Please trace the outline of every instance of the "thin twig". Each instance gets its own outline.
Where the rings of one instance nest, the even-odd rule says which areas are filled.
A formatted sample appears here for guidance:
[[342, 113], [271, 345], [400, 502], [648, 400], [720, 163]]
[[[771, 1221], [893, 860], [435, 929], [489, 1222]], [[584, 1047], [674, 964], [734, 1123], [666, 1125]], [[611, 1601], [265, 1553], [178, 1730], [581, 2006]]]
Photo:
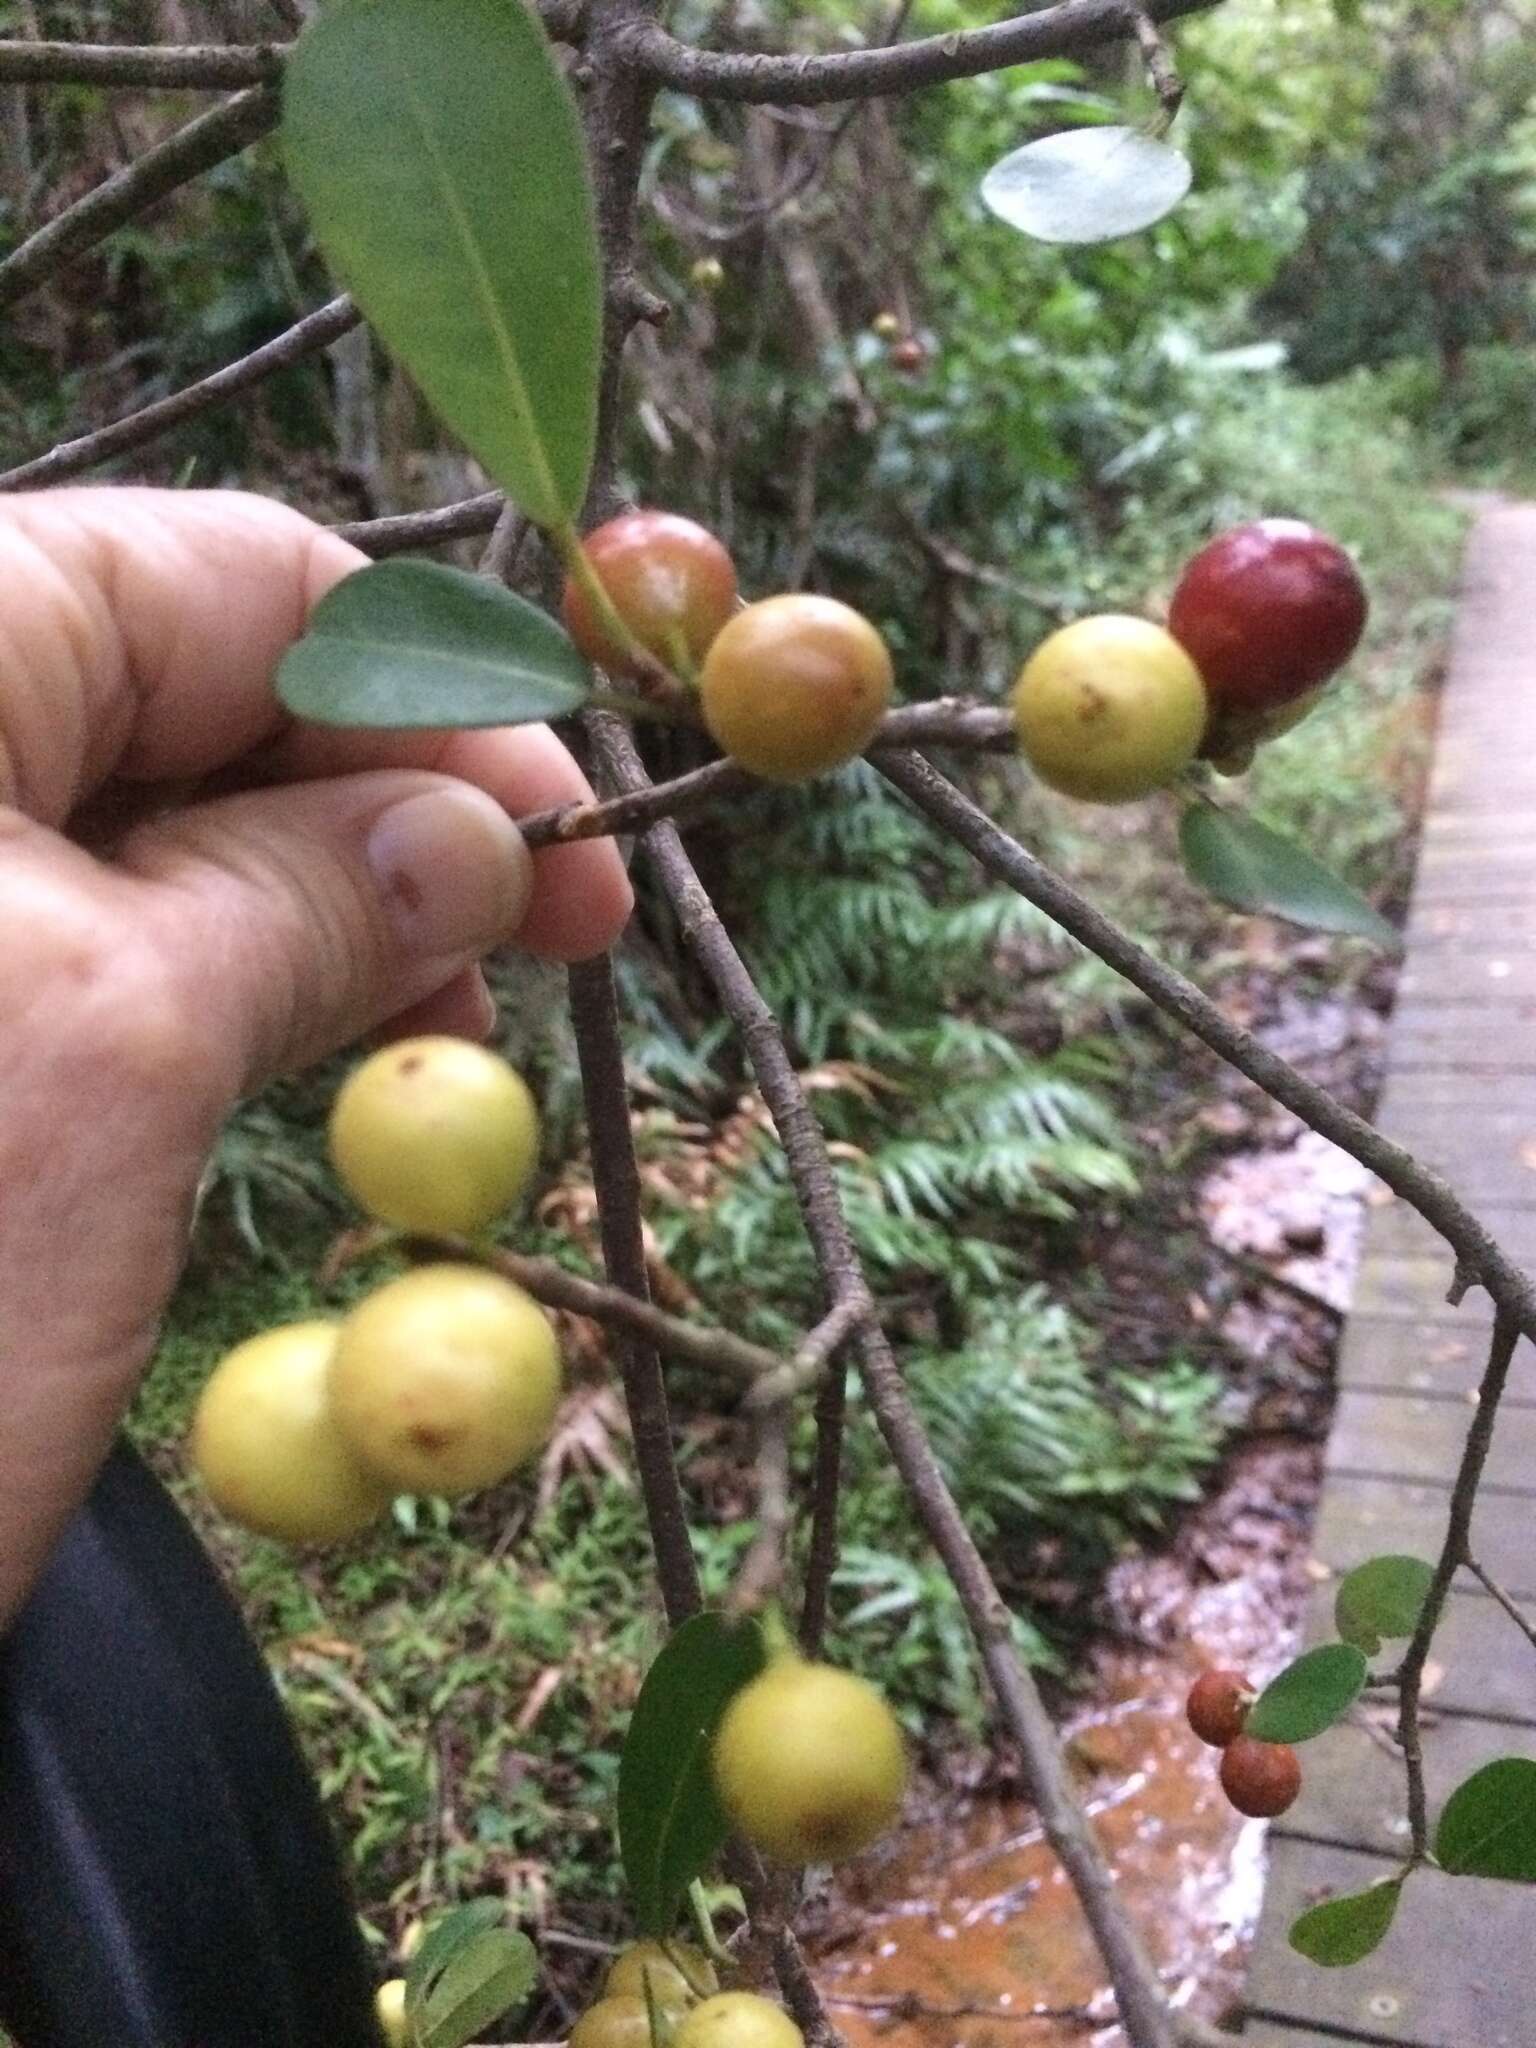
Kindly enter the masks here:
[[793, 1507], [790, 1490], [790, 1438], [791, 1410], [783, 1402], [761, 1411], [757, 1419], [758, 1439], [754, 1466], [757, 1495], [757, 1529], [741, 1563], [727, 1599], [727, 1610], [738, 1615], [753, 1613], [780, 1591], [785, 1577], [787, 1547], [793, 1523]]
[[1061, 878], [991, 820], [919, 754], [893, 751], [879, 755], [877, 764], [888, 779], [944, 832], [958, 841], [992, 874], [1030, 901], [1272, 1097], [1365, 1166], [1427, 1220], [1452, 1247], [1464, 1277], [1474, 1277], [1523, 1333], [1536, 1336], [1536, 1291], [1484, 1227], [1437, 1174], [1227, 1018], [1191, 981], [1147, 952]]
[[[663, 818], [682, 819], [758, 786], [754, 778], [730, 760], [720, 760], [663, 783], [646, 784], [599, 803], [573, 803], [525, 816], [519, 824], [530, 847], [637, 831]], [[917, 744], [933, 745], [965, 751], [1002, 751], [1016, 744], [1013, 722], [1007, 712], [962, 698], [947, 698], [900, 708], [886, 715], [871, 745], [871, 750]], [[339, 529], [355, 538], [358, 529]]]
[[1462, 1559], [1466, 1567], [1521, 1631], [1534, 1648], [1536, 1648], [1536, 1625], [1525, 1615], [1505, 1588], [1491, 1576], [1475, 1557], [1469, 1554]]
[[269, 87], [259, 87], [240, 94], [187, 124], [37, 230], [0, 264], [0, 308], [12, 305], [129, 220], [143, 213], [184, 184], [244, 149], [276, 127], [280, 110], [279, 95]]
[[1145, 9], [1133, 0], [1128, 10], [1130, 23], [1139, 45], [1149, 78], [1161, 103], [1165, 125], [1171, 124], [1182, 102], [1185, 89], [1170, 52], [1155, 22]]
[[[1114, 1986], [1121, 2023], [1133, 2048], [1176, 2048], [1176, 2026], [1155, 1970], [1117, 1894], [1114, 1879], [1077, 1794], [1035, 1681], [1019, 1659], [1013, 1642], [1012, 1617], [973, 1543], [906, 1394], [899, 1369], [883, 1333], [872, 1320], [862, 1322], [855, 1341], [870, 1403], [921, 1519], [953, 1580], [1000, 1707], [1004, 1725], [1020, 1746], [1032, 1794], [1051, 1842], [1080, 1900]], [[647, 832], [643, 849], [673, 905], [681, 930], [739, 1031], [776, 1124], [828, 1294], [834, 1302], [869, 1293], [842, 1208], [826, 1144], [786, 1052], [779, 1027], [721, 922], [671, 823], [660, 823]], [[589, 721], [604, 762], [624, 790], [640, 788], [646, 778], [628, 731], [606, 716]], [[843, 1375], [832, 1373], [823, 1386], [842, 1388]]]
[[492, 532], [501, 516], [507, 501], [501, 492], [492, 490], [435, 510], [341, 523], [330, 529], [374, 558]]
[[1050, 2021], [1085, 2027], [1103, 2025], [1103, 2016], [1084, 2004], [1053, 2006], [1041, 2004], [1014, 2009], [994, 2004], [975, 2003], [933, 2004], [910, 1992], [892, 1994], [888, 1996], [840, 1994], [832, 1992], [825, 1994], [829, 2005], [887, 2015], [890, 2019], [908, 2022], [982, 2018], [992, 2021], [1015, 2023], [1038, 2023]]
[[224, 90], [275, 82], [280, 75], [285, 53], [283, 44], [150, 46], [97, 44], [50, 41], [4, 40], [0, 42], [0, 82], [27, 85], [68, 84], [139, 89]]
[[755, 1382], [748, 1394], [744, 1405], [750, 1409], [770, 1406], [791, 1399], [818, 1380], [828, 1364], [866, 1318], [873, 1313], [873, 1305], [852, 1292], [830, 1310], [801, 1343], [791, 1360]]
[[1431, 1643], [1458, 1568], [1470, 1561], [1470, 1522], [1519, 1331], [1515, 1316], [1502, 1307], [1497, 1314], [1475, 1410], [1452, 1489], [1447, 1530], [1434, 1575], [1400, 1671], [1398, 1738], [1407, 1771], [1412, 1860], [1422, 1862], [1429, 1852], [1427, 1808], [1420, 1729], [1418, 1717], [1424, 1672]]
[[[570, 1002], [587, 1114], [589, 1144], [606, 1267], [614, 1282], [639, 1305], [648, 1305], [649, 1286], [642, 1230], [639, 1178], [633, 1145], [610, 959], [606, 955], [570, 969]], [[619, 1361], [637, 1463], [668, 1621], [675, 1626], [699, 1609], [701, 1591], [672, 1444], [669, 1405], [657, 1353], [648, 1340], [632, 1334], [619, 1343]]]
[[132, 449], [143, 446], [182, 422], [245, 392], [278, 371], [311, 356], [361, 322], [361, 315], [348, 297], [340, 295], [249, 354], [181, 390], [90, 433], [58, 444], [54, 449], [0, 474], [0, 492], [56, 484]]
[[[629, 41], [630, 57], [662, 85], [703, 97], [780, 104], [815, 104], [876, 95], [900, 94], [922, 87], [1051, 57], [1080, 54], [1131, 33], [1125, 0], [1059, 0], [1056, 4], [971, 31], [936, 35], [903, 44], [823, 55], [722, 53], [694, 48], [655, 26], [636, 31]], [[1212, 5], [1212, 0], [1153, 0], [1146, 11], [1154, 22], [1164, 22]]]

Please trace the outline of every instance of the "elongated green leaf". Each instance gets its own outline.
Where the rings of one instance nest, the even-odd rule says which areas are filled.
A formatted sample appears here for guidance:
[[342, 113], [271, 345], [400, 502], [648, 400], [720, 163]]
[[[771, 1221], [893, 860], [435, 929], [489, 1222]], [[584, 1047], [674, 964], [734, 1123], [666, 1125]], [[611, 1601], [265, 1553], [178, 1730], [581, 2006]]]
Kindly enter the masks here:
[[487, 579], [431, 562], [393, 561], [362, 569], [335, 587], [316, 609], [305, 636], [289, 650], [278, 669], [277, 692], [289, 709], [306, 719], [327, 724], [376, 728], [461, 727], [525, 723], [566, 715], [584, 702], [592, 686], [589, 668], [559, 625], [536, 607]]
[[1434, 1854], [1447, 1872], [1529, 1882], [1536, 1881], [1536, 1761], [1509, 1756], [1483, 1766], [1452, 1793], [1442, 1813], [1435, 1838]]
[[704, 1612], [681, 1625], [652, 1664], [637, 1701], [621, 1757], [618, 1796], [618, 1819], [621, 1855], [641, 1933], [659, 1937], [670, 1933], [687, 1886], [704, 1871], [724, 1841], [729, 1828], [714, 1791], [710, 1770], [710, 1748], [721, 1717], [734, 1694], [764, 1667], [764, 1641], [755, 1623]]
[[1180, 823], [1180, 847], [1190, 878], [1219, 900], [1239, 910], [1272, 914], [1309, 928], [1363, 936], [1395, 951], [1401, 948], [1401, 936], [1367, 901], [1302, 848], [1253, 819], [1201, 801], [1186, 809]]
[[578, 116], [542, 29], [525, 0], [331, 0], [301, 37], [285, 68], [283, 138], [288, 165], [322, 248], [384, 342], [401, 358], [435, 409], [529, 517], [546, 526], [574, 517], [585, 495], [594, 444], [600, 333], [600, 277], [593, 206]]
[[1425, 1561], [1406, 1555], [1385, 1555], [1371, 1559], [1347, 1574], [1338, 1587], [1335, 1602], [1335, 1622], [1340, 1636], [1370, 1657], [1378, 1653], [1384, 1638], [1410, 1637], [1414, 1632], [1433, 1579], [1433, 1568]]
[[1003, 221], [1036, 239], [1059, 244], [1095, 243], [1134, 233], [1155, 223], [1186, 197], [1192, 178], [1190, 162], [1175, 148], [1127, 126], [1104, 125], [1066, 131], [1031, 142], [1005, 156], [986, 173], [980, 189], [984, 204]]
[[479, 1931], [457, 1949], [425, 1996], [418, 2014], [413, 2016], [420, 2048], [464, 2048], [481, 2037], [484, 2027], [527, 1999], [537, 1979], [538, 1959], [532, 1943], [521, 1933], [503, 1926]]
[[1386, 1936], [1395, 1917], [1404, 1878], [1399, 1876], [1381, 1881], [1360, 1892], [1331, 1899], [1302, 1913], [1290, 1928], [1289, 1939], [1292, 1948], [1315, 1963], [1328, 1968], [1354, 1965], [1372, 1953]]
[[1359, 1649], [1347, 1643], [1324, 1644], [1295, 1660], [1266, 1687], [1249, 1713], [1244, 1732], [1260, 1741], [1292, 1744], [1311, 1739], [1337, 1723], [1358, 1697], [1368, 1676], [1366, 1660]]

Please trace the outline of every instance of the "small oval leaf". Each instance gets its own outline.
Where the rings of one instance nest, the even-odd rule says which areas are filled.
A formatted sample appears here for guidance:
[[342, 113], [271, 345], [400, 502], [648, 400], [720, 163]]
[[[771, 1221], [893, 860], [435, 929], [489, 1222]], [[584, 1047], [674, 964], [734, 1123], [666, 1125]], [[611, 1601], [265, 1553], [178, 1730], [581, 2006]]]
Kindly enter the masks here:
[[1003, 221], [1034, 238], [1055, 244], [1085, 244], [1110, 240], [1145, 229], [1170, 212], [1188, 193], [1192, 175], [1189, 160], [1174, 147], [1127, 126], [1107, 125], [1070, 130], [1034, 141], [1006, 155], [986, 173], [979, 188], [984, 204]]
[[1361, 896], [1299, 846], [1251, 818], [1205, 801], [1188, 806], [1180, 822], [1180, 846], [1186, 869], [1194, 881], [1219, 900], [1239, 910], [1275, 915], [1309, 928], [1364, 937], [1395, 951], [1402, 947], [1400, 934]]
[[402, 359], [429, 402], [529, 517], [547, 527], [575, 518], [585, 494], [594, 449], [601, 314], [595, 216], [578, 113], [542, 28], [526, 0], [331, 0], [300, 37], [285, 66], [283, 138], [287, 164], [321, 246], [385, 344]]
[[1413, 1635], [1434, 1577], [1433, 1567], [1419, 1558], [1393, 1554], [1372, 1558], [1347, 1574], [1338, 1587], [1335, 1602], [1335, 1623], [1340, 1636], [1370, 1657], [1378, 1653], [1384, 1638], [1406, 1638]]
[[300, 718], [332, 725], [399, 729], [510, 725], [565, 716], [582, 704], [591, 690], [590, 670], [555, 620], [499, 584], [444, 565], [397, 559], [366, 567], [337, 585], [314, 611], [306, 635], [291, 647], [279, 667], [276, 690], [283, 703]]
[[1434, 1845], [1436, 1860], [1450, 1873], [1528, 1882], [1536, 1881], [1536, 1761], [1509, 1756], [1483, 1766], [1452, 1793], [1440, 1817]]
[[538, 1956], [527, 1936], [506, 1926], [481, 1930], [459, 1947], [439, 1974], [413, 2017], [419, 2048], [462, 2048], [479, 2039], [485, 2027], [525, 2001], [537, 1980]]
[[1249, 1713], [1244, 1732], [1260, 1741], [1292, 1744], [1309, 1740], [1337, 1723], [1357, 1699], [1368, 1677], [1367, 1663], [1359, 1649], [1347, 1643], [1322, 1645], [1295, 1660], [1266, 1687]]
[[1379, 1881], [1363, 1891], [1328, 1900], [1300, 1914], [1288, 1933], [1291, 1948], [1322, 1967], [1344, 1967], [1358, 1963], [1373, 1952], [1389, 1932], [1399, 1903], [1404, 1875]]
[[414, 2017], [420, 2014], [425, 1998], [454, 1957], [487, 1930], [503, 1927], [506, 1920], [506, 1902], [497, 1898], [481, 1898], [449, 1911], [433, 1923], [411, 1957], [406, 1972], [408, 2012]]
[[682, 1623], [653, 1662], [637, 1700], [621, 1756], [618, 1792], [618, 1821], [621, 1855], [640, 1932], [658, 1938], [670, 1933], [688, 1885], [703, 1873], [727, 1837], [728, 1824], [714, 1792], [709, 1751], [720, 1720], [733, 1695], [763, 1668], [766, 1653], [758, 1625], [709, 1612]]

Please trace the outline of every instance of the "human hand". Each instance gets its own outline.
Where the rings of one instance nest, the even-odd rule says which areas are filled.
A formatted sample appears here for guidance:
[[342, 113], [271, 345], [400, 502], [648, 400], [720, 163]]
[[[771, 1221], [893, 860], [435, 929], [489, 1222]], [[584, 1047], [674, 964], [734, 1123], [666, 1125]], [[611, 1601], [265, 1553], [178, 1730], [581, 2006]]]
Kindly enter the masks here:
[[56, 491], [0, 501], [0, 1491], [0, 1621], [11, 1614], [92, 1478], [146, 1361], [184, 1256], [195, 1189], [221, 1124], [239, 1097], [380, 1027], [485, 1034], [492, 1015], [478, 959], [509, 939], [546, 958], [582, 958], [612, 943], [630, 912], [629, 885], [613, 842], [578, 843], [529, 856], [510, 817], [591, 794], [569, 754], [544, 727], [427, 735], [356, 733], [296, 725], [273, 696], [272, 672], [318, 600], [365, 557], [289, 509], [257, 496], [116, 489]]

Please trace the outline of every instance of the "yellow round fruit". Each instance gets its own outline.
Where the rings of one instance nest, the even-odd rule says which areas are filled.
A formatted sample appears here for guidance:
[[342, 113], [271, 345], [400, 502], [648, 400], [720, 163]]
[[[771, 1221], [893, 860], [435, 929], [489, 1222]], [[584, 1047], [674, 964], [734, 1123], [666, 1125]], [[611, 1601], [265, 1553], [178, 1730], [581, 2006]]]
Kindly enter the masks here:
[[648, 2009], [643, 1996], [627, 1994], [618, 1996], [606, 1996], [585, 2012], [571, 2030], [567, 2048], [651, 2048], [651, 2034]]
[[549, 1437], [560, 1397], [560, 1360], [554, 1330], [543, 1308], [522, 1289], [471, 1264], [436, 1264], [419, 1268], [383, 1286], [352, 1310], [341, 1325], [329, 1379], [330, 1408], [337, 1428], [361, 1463], [394, 1490], [452, 1496], [477, 1491], [498, 1482], [536, 1452]]
[[523, 1078], [497, 1053], [450, 1036], [425, 1036], [394, 1043], [371, 1056], [348, 1077], [336, 1099], [328, 1128], [332, 1161], [343, 1184], [369, 1215], [399, 1228], [428, 1235], [473, 1233], [507, 1210], [528, 1183], [539, 1157], [539, 1122], [533, 1099]]
[[691, 2010], [674, 2036], [673, 2048], [804, 2048], [804, 2034], [781, 2007], [753, 1993], [729, 1992], [712, 1997]]
[[410, 2048], [411, 2037], [406, 2016], [406, 1981], [397, 1977], [382, 1984], [376, 1993], [375, 2006], [379, 2029], [388, 2048]]
[[681, 2008], [719, 1991], [718, 1975], [707, 1956], [697, 1947], [681, 1942], [643, 1941], [629, 1945], [612, 1963], [605, 1979], [605, 1995], [629, 1994], [644, 1997], [648, 1978], [652, 1997], [660, 2007]]
[[1141, 798], [1170, 783], [1196, 757], [1209, 711], [1204, 686], [1192, 661], [1170, 634], [1150, 622], [1130, 616], [1102, 615], [1077, 621], [1046, 638], [1021, 671], [1013, 691], [1013, 711], [1020, 747], [1041, 781], [1075, 798], [1111, 803]]
[[791, 783], [827, 773], [859, 755], [873, 736], [890, 699], [894, 676], [888, 650], [874, 626], [858, 612], [830, 598], [793, 592], [754, 603], [730, 618], [711, 643], [700, 674], [700, 702], [705, 724], [719, 747], [752, 773], [769, 781]]
[[230, 1519], [260, 1534], [301, 1545], [334, 1542], [353, 1535], [377, 1519], [389, 1503], [392, 1491], [361, 1463], [334, 1422], [328, 1405], [328, 1376], [338, 1338], [337, 1324], [319, 1319], [279, 1327], [240, 1344], [219, 1363], [202, 1390], [192, 1424], [190, 1458], [212, 1500]]
[[892, 1823], [900, 1808], [907, 1780], [902, 1732], [890, 1710], [875, 1689], [852, 1674], [786, 1654], [735, 1695], [716, 1733], [712, 1759], [714, 1783], [723, 1805], [747, 1839], [774, 1861], [795, 1865], [839, 1861], [862, 1851]]

